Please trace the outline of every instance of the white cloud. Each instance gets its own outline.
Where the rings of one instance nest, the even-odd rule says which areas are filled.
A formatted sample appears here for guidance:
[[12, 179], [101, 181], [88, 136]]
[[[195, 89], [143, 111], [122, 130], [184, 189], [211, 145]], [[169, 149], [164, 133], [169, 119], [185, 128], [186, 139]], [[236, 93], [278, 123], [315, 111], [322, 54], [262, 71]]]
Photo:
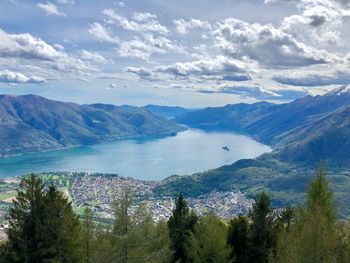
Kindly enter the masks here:
[[215, 59], [209, 60], [199, 60], [191, 62], [186, 62], [182, 63], [178, 62], [174, 64], [166, 66], [161, 66], [157, 68], [158, 73], [159, 72], [170, 74], [176, 77], [184, 78], [201, 77], [212, 77], [212, 78], [230, 81], [246, 81], [251, 79], [251, 78], [247, 71], [245, 64], [238, 60], [230, 59], [226, 58], [222, 56], [220, 56]]
[[121, 27], [125, 30], [137, 32], [154, 32], [160, 34], [166, 34], [169, 32], [167, 28], [159, 23], [156, 16], [148, 13], [135, 13], [132, 19], [122, 16], [118, 14], [112, 9], [106, 9], [102, 12], [107, 18], [107, 23], [114, 23]]
[[45, 81], [43, 78], [32, 76], [29, 77], [21, 73], [7, 70], [1, 70], [0, 73], [0, 82], [13, 83], [41, 83]]
[[340, 30], [343, 25], [343, 19], [350, 16], [350, 11], [344, 8], [340, 3], [342, 1], [328, 0], [300, 0], [295, 2], [300, 13], [284, 18], [281, 27], [281, 29], [291, 34], [298, 39], [304, 40], [309, 40], [314, 43], [321, 45], [333, 45], [335, 44], [340, 45], [342, 41], [340, 34]]
[[269, 68], [298, 67], [309, 66], [315, 64], [323, 64], [333, 62], [340, 60], [338, 57], [324, 50], [319, 50], [296, 40], [293, 36], [282, 31], [271, 24], [262, 25], [257, 23], [251, 24], [237, 19], [229, 18], [220, 23], [214, 34], [217, 44], [223, 51], [227, 55], [239, 59], [250, 59], [258, 61], [262, 65]]
[[141, 79], [148, 80], [156, 80], [153, 73], [149, 70], [146, 69], [142, 67], [141, 68], [131, 67], [127, 67], [126, 70], [126, 72], [133, 74], [137, 76]]
[[[313, 3], [317, 4], [327, 2], [331, 1], [329, 0], [264, 0], [264, 3], [269, 4], [280, 2], [297, 3]], [[350, 1], [348, 0], [332, 0], [332, 2], [337, 3], [342, 5], [347, 6], [350, 4]]]
[[153, 14], [147, 13], [147, 12], [145, 13], [135, 12], [133, 16], [133, 18], [135, 21], [142, 22], [146, 22], [150, 20], [154, 20], [157, 19], [157, 16]]
[[65, 13], [59, 11], [57, 7], [57, 6], [50, 2], [46, 2], [48, 3], [39, 3], [36, 5], [40, 8], [45, 11], [46, 15], [65, 16], [66, 16]]
[[200, 19], [193, 19], [193, 18], [187, 21], [186, 21], [183, 19], [181, 19], [173, 20], [173, 24], [174, 23], [179, 34], [184, 34], [182, 35], [188, 34], [191, 30], [195, 29], [210, 30], [212, 29], [212, 27], [208, 21], [198, 20]]
[[[121, 57], [131, 58], [135, 58], [147, 61], [154, 55], [159, 54], [166, 54], [171, 52], [176, 53], [186, 53], [185, 48], [180, 44], [172, 40], [166, 36], [169, 32], [168, 29], [159, 22], [156, 15], [149, 13], [134, 12], [132, 17], [130, 18], [117, 14], [113, 9], [104, 9], [102, 13], [107, 17], [102, 24], [96, 22], [90, 25], [89, 32], [102, 41], [116, 44], [117, 55]], [[113, 32], [117, 31], [115, 25], [134, 34], [134, 35], [124, 40], [119, 39], [117, 36], [113, 35]]]
[[29, 34], [9, 34], [4, 31], [0, 28], [0, 56], [5, 57], [20, 57], [30, 59], [48, 60], [53, 61], [58, 59], [62, 54], [52, 46], [48, 44], [44, 41]]
[[122, 8], [126, 6], [127, 5], [123, 2], [119, 1], [114, 4]]
[[57, 0], [55, 1], [59, 4], [73, 4], [76, 2], [73, 0]]
[[333, 69], [329, 70], [330, 69], [307, 71], [301, 71], [285, 72], [277, 74], [273, 77], [274, 80], [282, 84], [288, 85], [299, 86], [312, 87], [317, 86], [340, 85], [345, 85], [350, 83], [350, 68], [341, 70], [337, 69]]
[[145, 60], [149, 60], [152, 55], [157, 54], [165, 54], [170, 52], [181, 53], [185, 53], [184, 47], [163, 36], [155, 36], [151, 34], [144, 34], [140, 37], [136, 37], [129, 41], [125, 41], [120, 43], [117, 50], [117, 54], [122, 57], [136, 58]]
[[80, 59], [66, 53], [62, 46], [57, 47], [57, 45], [51, 45], [39, 38], [37, 38], [27, 33], [25, 34], [10, 34], [0, 29], [0, 66], [23, 67], [31, 67], [30, 69], [36, 72], [41, 69], [46, 72], [46, 74], [54, 73], [51, 71], [56, 71], [56, 73], [67, 73], [75, 75], [86, 74], [97, 71], [97, 68], [92, 66], [88, 63], [85, 62]]
[[94, 35], [97, 38], [102, 41], [113, 43], [119, 43], [119, 39], [118, 36], [113, 36], [111, 32], [102, 25], [100, 23], [94, 22], [96, 23], [91, 24], [89, 30], [88, 30], [90, 34]]
[[349, 61], [350, 63], [350, 51], [345, 57], [345, 59]]
[[263, 88], [259, 86], [244, 86], [240, 85], [238, 86], [225, 86], [214, 89], [209, 89], [199, 90], [200, 93], [216, 93], [233, 94], [240, 95], [246, 97], [250, 97], [258, 99], [276, 99], [280, 97], [282, 97], [283, 96], [277, 93]]
[[104, 57], [98, 53], [96, 52], [91, 52], [86, 50], [82, 50], [81, 53], [81, 59], [95, 62], [105, 64], [107, 64], [109, 61]]

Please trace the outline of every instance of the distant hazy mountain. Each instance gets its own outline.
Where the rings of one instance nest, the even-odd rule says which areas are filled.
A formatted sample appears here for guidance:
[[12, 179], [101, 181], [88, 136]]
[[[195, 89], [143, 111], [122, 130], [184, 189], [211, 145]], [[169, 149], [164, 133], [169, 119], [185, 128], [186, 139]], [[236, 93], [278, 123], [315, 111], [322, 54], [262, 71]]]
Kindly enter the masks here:
[[343, 92], [349, 89], [347, 85], [321, 96], [308, 96], [301, 98], [289, 103], [277, 105], [265, 102], [260, 102], [252, 104], [240, 104], [228, 105], [223, 107], [213, 108], [207, 108], [187, 113], [176, 117], [176, 121], [192, 127], [196, 127], [204, 129], [209, 129], [241, 131], [247, 133], [261, 141], [273, 145], [278, 143], [278, 136], [299, 126], [311, 121], [316, 120], [338, 109], [343, 106], [350, 105], [350, 92]]
[[274, 109], [276, 105], [271, 103], [265, 102], [259, 102], [254, 104], [247, 104], [243, 103], [237, 104], [230, 104], [223, 107], [210, 107], [203, 109], [189, 112], [185, 114], [176, 117], [175, 120], [180, 123], [193, 127], [199, 128], [207, 130], [225, 130], [240, 131], [245, 132], [245, 128], [259, 120]]
[[[150, 112], [151, 112], [156, 115], [166, 118], [171, 119], [189, 112], [193, 111], [193, 109], [187, 109], [182, 107], [176, 106], [170, 106], [150, 105], [152, 104], [142, 107], [144, 108]], [[111, 108], [116, 109], [121, 109], [126, 111], [133, 112], [141, 108], [139, 107], [128, 105], [117, 106], [106, 104], [92, 104], [96, 107], [102, 107], [107, 109]]]
[[143, 108], [145, 108], [149, 111], [157, 115], [168, 118], [173, 118], [178, 116], [192, 111], [191, 109], [187, 109], [182, 107], [176, 106], [165, 106], [153, 105], [149, 104], [151, 105], [147, 105]]
[[132, 111], [111, 105], [98, 104], [90, 105], [80, 105], [72, 103], [67, 103], [49, 100], [39, 96], [31, 95], [18, 96], [4, 95], [0, 95], [0, 155], [8, 155], [22, 153], [56, 149], [71, 146], [92, 144], [106, 141], [132, 137], [149, 136], [160, 136], [173, 134], [184, 129], [171, 121], [156, 115], [143, 108], [136, 108]]

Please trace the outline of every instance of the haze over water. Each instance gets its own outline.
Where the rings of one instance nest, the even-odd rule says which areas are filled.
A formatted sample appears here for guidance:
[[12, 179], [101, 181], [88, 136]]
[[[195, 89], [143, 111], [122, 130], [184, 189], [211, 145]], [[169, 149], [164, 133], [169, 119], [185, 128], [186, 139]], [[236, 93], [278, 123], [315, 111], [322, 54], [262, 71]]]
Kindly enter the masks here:
[[[185, 175], [192, 174], [235, 162], [240, 159], [257, 157], [263, 153], [271, 151], [270, 147], [259, 143], [246, 136], [232, 133], [212, 132], [208, 133], [200, 130], [190, 129], [172, 137], [150, 140], [129, 140], [113, 142], [89, 146], [43, 153], [31, 154], [0, 160], [0, 177], [5, 177], [21, 175], [33, 172], [65, 171], [114, 173], [124, 176], [129, 176], [137, 179], [150, 180], [160, 180], [174, 174]], [[231, 150], [229, 152], [221, 148], [226, 146]]]

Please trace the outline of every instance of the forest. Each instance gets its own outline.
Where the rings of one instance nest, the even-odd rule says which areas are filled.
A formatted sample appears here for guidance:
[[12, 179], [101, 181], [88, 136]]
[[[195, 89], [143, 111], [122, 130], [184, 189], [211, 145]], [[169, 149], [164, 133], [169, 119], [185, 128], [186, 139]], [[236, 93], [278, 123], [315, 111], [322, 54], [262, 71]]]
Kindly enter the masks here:
[[75, 214], [67, 197], [52, 184], [47, 185], [35, 174], [23, 178], [15, 200], [8, 214], [7, 240], [0, 245], [0, 262], [24, 262], [28, 263], [55, 262], [84, 262], [88, 263], [99, 262], [162, 262], [166, 263], [203, 262], [213, 263], [236, 262], [242, 263], [293, 262], [307, 263], [350, 262], [350, 222], [339, 219], [337, 208], [324, 167], [321, 165], [310, 182], [304, 202], [296, 207], [288, 206], [283, 209], [275, 209], [268, 194], [264, 192], [258, 194], [249, 213], [229, 220], [220, 218], [212, 213], [199, 217], [189, 209], [184, 195], [179, 193], [172, 215], [168, 221], [153, 222], [147, 207], [133, 205], [133, 193], [126, 189], [121, 198], [112, 203], [114, 214], [110, 223], [98, 221], [90, 209], [86, 209], [82, 218]]

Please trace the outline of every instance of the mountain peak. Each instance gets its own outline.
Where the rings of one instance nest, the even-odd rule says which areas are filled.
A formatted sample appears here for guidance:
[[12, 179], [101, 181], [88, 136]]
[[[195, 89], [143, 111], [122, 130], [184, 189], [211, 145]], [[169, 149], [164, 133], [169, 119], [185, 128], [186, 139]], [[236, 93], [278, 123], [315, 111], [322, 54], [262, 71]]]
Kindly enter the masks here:
[[328, 94], [342, 95], [346, 94], [350, 95], [350, 84], [346, 85], [345, 85], [338, 88], [334, 89], [327, 93]]

